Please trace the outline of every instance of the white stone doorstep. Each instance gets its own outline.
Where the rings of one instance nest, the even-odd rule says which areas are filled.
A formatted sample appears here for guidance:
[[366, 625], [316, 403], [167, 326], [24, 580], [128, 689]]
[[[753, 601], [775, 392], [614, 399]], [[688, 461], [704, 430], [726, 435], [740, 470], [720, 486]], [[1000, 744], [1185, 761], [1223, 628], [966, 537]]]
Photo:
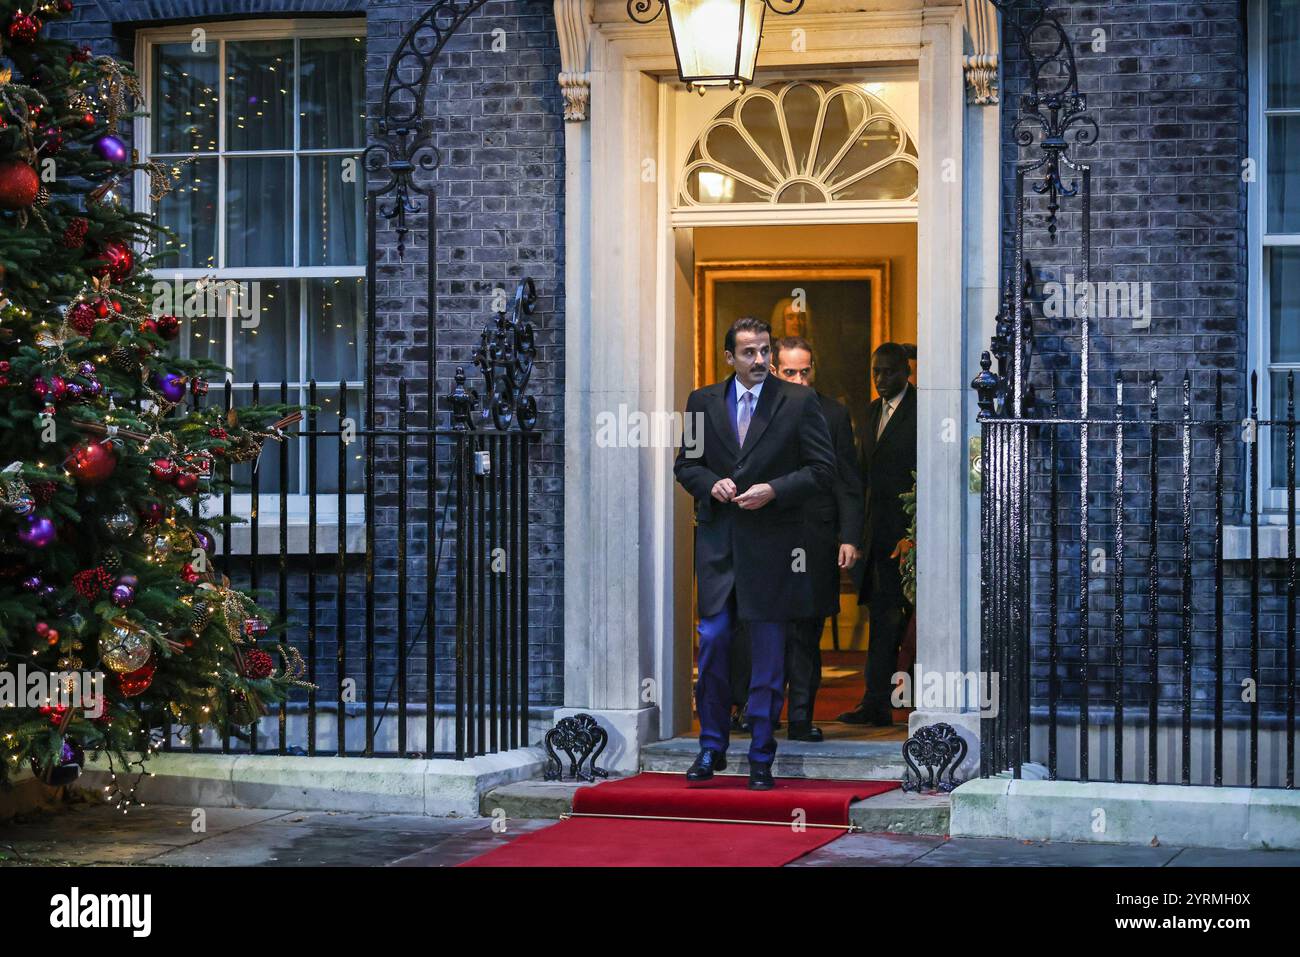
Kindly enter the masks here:
[[991, 837], [1038, 841], [1200, 847], [1239, 849], [1300, 849], [1300, 793], [1278, 789], [1100, 782], [1078, 782], [992, 778], [967, 781], [952, 792], [950, 836], [955, 837]]
[[[540, 776], [546, 754], [539, 748], [527, 748], [458, 761], [450, 759], [327, 757], [231, 754], [156, 753], [144, 766], [153, 775], [142, 778], [136, 796], [141, 802], [196, 807], [243, 807], [294, 810], [325, 810], [417, 814], [432, 816], [478, 816], [481, 795], [499, 786]], [[110, 780], [108, 761], [102, 757], [88, 762], [75, 786], [102, 793]], [[129, 787], [140, 773], [138, 767], [125, 776], [118, 767], [118, 786]]]

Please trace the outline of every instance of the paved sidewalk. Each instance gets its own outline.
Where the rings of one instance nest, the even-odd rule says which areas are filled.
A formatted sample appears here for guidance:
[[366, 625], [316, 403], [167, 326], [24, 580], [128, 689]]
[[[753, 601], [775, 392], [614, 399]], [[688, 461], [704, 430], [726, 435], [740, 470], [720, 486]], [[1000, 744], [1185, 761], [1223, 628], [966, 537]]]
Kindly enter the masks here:
[[[163, 806], [134, 807], [126, 814], [102, 805], [73, 805], [58, 813], [42, 814], [0, 825], [0, 865], [295, 866], [374, 866], [441, 867], [458, 864], [518, 835], [557, 823], [550, 820], [510, 820], [505, 834], [494, 833], [488, 818], [435, 818], [407, 815], [205, 808], [205, 830], [196, 832], [194, 808]], [[919, 866], [1300, 866], [1300, 852], [1228, 851], [1171, 847], [1134, 847], [851, 833], [791, 865], [816, 867]]]

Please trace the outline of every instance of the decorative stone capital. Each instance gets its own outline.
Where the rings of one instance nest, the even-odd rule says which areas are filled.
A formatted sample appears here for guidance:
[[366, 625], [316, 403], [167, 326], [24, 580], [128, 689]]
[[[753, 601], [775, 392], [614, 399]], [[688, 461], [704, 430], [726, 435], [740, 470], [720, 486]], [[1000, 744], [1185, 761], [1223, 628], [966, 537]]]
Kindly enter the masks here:
[[554, 10], [560, 49], [562, 70], [558, 78], [565, 104], [564, 117], [566, 121], [580, 122], [589, 119], [590, 76], [589, 71], [589, 39], [593, 16], [594, 0], [554, 0]]
[[589, 120], [590, 76], [589, 72], [575, 73], [561, 72], [558, 79], [564, 99], [564, 120], [579, 122]]
[[965, 0], [967, 32], [970, 50], [962, 59], [967, 86], [969, 102], [978, 105], [991, 105], [999, 103], [998, 80], [999, 56], [999, 26], [997, 10], [989, 0]]

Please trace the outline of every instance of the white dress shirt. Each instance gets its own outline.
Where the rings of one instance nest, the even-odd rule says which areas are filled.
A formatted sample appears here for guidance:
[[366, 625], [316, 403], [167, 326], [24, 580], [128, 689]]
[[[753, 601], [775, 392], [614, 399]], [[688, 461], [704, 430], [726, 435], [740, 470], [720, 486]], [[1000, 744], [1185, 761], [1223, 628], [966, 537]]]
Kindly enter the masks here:
[[888, 423], [906, 395], [910, 383], [905, 382], [904, 387], [896, 396], [888, 400], [882, 398], [882, 408], [876, 434], [876, 441], [880, 438]]

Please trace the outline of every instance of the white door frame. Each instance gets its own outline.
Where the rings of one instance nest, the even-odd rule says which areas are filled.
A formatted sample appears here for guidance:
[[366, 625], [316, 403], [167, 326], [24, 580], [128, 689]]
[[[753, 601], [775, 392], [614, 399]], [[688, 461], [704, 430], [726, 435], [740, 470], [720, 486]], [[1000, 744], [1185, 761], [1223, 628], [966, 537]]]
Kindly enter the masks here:
[[[593, 25], [590, 37], [590, 120], [566, 137], [567, 186], [565, 472], [565, 707], [604, 715], [616, 741], [611, 768], [645, 741], [679, 732], [666, 705], [691, 692], [674, 681], [677, 603], [690, 600], [673, 587], [683, 571], [674, 562], [674, 496], [682, 494], [672, 478], [672, 448], [596, 448], [597, 416], [626, 408], [650, 413], [674, 410], [682, 383], [677, 381], [674, 276], [677, 237], [667, 222], [674, 176], [656, 175], [669, 156], [661, 132], [660, 77], [676, 70], [668, 34], [662, 22], [647, 27], [622, 21]], [[918, 493], [918, 653], [929, 667], [957, 667], [962, 661], [966, 626], [954, 586], [966, 590], [962, 551], [966, 497], [965, 428], [969, 372], [964, 354], [963, 129], [963, 7], [946, 4], [926, 9], [768, 17], [760, 60], [765, 67], [806, 68], [915, 64], [919, 83], [921, 172], [918, 217], [918, 351], [924, 362], [918, 398], [918, 469], [927, 477]], [[793, 52], [792, 30], [804, 30], [804, 53]]]

